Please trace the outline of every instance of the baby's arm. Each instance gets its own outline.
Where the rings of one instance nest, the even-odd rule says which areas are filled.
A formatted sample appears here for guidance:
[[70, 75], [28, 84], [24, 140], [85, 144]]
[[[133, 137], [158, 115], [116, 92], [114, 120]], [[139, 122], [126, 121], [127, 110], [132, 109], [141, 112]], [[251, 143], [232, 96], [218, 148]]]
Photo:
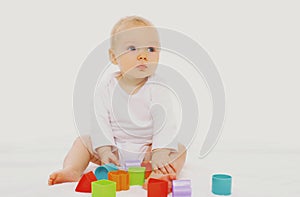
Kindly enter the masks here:
[[[91, 136], [93, 148], [97, 153], [100, 158], [102, 164], [113, 163], [120, 166], [117, 156], [113, 153], [117, 153], [113, 150], [116, 149], [114, 141], [114, 138], [110, 122], [109, 108], [110, 104], [110, 97], [108, 92], [109, 88], [106, 80], [102, 81], [104, 82], [98, 84], [95, 91], [94, 100], [94, 105], [90, 107], [95, 110], [95, 113], [92, 109], [92, 113], [91, 120]], [[96, 117], [96, 119], [92, 119]]]
[[[177, 109], [176, 100], [171, 92], [163, 86], [157, 85], [153, 85], [151, 95], [153, 104], [150, 110], [152, 116], [153, 122], [153, 127], [152, 150], [153, 151], [152, 158], [152, 166], [155, 172], [166, 174], [176, 173], [175, 169], [171, 163], [172, 163], [170, 155], [174, 154], [178, 152], [178, 144], [177, 140], [178, 124], [175, 108]], [[159, 83], [161, 80], [163, 84], [165, 84], [164, 80], [158, 78]]]

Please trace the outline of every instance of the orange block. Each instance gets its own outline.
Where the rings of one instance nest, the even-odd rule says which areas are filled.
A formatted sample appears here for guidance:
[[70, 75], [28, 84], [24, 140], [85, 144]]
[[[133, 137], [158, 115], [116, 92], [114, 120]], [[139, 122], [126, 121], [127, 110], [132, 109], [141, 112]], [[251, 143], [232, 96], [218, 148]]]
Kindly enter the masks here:
[[91, 193], [91, 184], [93, 181], [97, 181], [97, 179], [93, 172], [91, 171], [83, 175], [78, 183], [76, 188], [75, 191], [78, 192], [82, 192]]
[[110, 180], [116, 182], [116, 191], [127, 190], [129, 189], [129, 173], [127, 171], [121, 170], [117, 170], [119, 171], [110, 171], [108, 174], [108, 180]]

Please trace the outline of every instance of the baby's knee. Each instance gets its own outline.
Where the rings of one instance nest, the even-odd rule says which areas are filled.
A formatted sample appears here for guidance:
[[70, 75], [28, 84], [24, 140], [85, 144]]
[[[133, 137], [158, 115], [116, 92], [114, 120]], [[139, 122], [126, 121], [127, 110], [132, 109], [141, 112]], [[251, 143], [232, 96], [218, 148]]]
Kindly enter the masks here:
[[78, 138], [77, 136], [73, 143], [73, 144], [77, 145], [75, 144], [82, 144], [83, 143], [82, 138], [80, 135]]
[[73, 145], [77, 145], [82, 143], [82, 141], [80, 137], [76, 137], [76, 138], [73, 143]]

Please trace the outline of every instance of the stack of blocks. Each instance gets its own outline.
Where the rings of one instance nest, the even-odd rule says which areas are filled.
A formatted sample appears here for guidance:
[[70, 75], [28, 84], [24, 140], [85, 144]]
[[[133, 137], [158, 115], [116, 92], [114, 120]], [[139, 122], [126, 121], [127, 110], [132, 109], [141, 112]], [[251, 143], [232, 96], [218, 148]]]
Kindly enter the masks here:
[[[118, 167], [113, 164], [108, 164], [100, 166], [95, 170], [95, 174], [91, 171], [86, 174], [84, 174], [78, 183], [75, 192], [83, 192], [92, 193], [92, 197], [116, 197], [116, 191], [129, 190], [129, 186], [138, 185], [142, 186], [144, 184], [145, 178], [147, 178], [151, 172], [151, 163], [142, 164], [143, 168], [138, 161], [127, 161], [124, 168], [128, 171], [123, 170], [119, 170]], [[168, 182], [162, 180], [150, 178], [148, 182], [148, 197], [167, 197], [168, 193]], [[173, 197], [191, 197], [191, 182], [188, 180], [174, 180], [172, 185]]]

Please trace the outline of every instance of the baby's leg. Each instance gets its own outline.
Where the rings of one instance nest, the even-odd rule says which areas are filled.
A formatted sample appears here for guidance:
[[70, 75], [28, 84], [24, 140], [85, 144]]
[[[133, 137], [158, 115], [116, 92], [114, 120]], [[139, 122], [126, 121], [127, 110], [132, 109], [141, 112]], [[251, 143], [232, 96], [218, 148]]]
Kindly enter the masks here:
[[[75, 182], [79, 180], [82, 174], [88, 165], [90, 161], [92, 161], [96, 163], [97, 159], [95, 159], [93, 154], [90, 149], [91, 149], [91, 145], [90, 138], [89, 136], [81, 136], [83, 137], [78, 137], [74, 142], [70, 150], [66, 156], [64, 160], [63, 167], [63, 169], [53, 173], [49, 176], [48, 185], [52, 185], [60, 183], [69, 182]], [[100, 165], [100, 160], [99, 163]]]

